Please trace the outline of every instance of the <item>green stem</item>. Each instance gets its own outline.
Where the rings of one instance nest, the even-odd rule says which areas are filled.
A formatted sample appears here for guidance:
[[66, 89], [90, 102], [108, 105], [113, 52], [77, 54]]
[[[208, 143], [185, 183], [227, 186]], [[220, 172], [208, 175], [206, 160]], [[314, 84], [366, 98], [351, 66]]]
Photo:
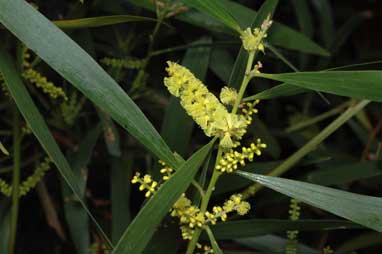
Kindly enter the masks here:
[[[366, 100], [363, 100], [354, 106], [350, 107], [312, 139], [278, 166], [267, 175], [272, 176], [279, 176], [286, 172], [295, 165], [306, 155], [315, 149], [318, 145], [352, 117], [365, 107], [370, 101]], [[253, 195], [263, 187], [259, 184], [254, 184], [242, 192], [243, 199], [246, 199]]]
[[[215, 170], [216, 166], [221, 159], [223, 151], [221, 147], [219, 146], [216, 159], [215, 164], [214, 170], [210, 180], [207, 190], [202, 198], [202, 202], [200, 208], [201, 213], [205, 213], [207, 209], [212, 193], [215, 187], [217, 181], [221, 174], [218, 170]], [[245, 73], [239, 92], [238, 97], [232, 110], [232, 113], [236, 113], [239, 107], [240, 103], [242, 99], [247, 86], [252, 77], [250, 75], [252, 68], [255, 56], [255, 52], [250, 52], [248, 58]], [[193, 254], [194, 251], [202, 230], [201, 228], [197, 228], [194, 232], [191, 240], [188, 245], [187, 249], [186, 254]]]
[[13, 167], [12, 188], [12, 199], [11, 216], [10, 231], [9, 250], [9, 254], [15, 254], [15, 246], [16, 240], [18, 219], [19, 205], [19, 195], [18, 190], [19, 192], [20, 176], [20, 163], [21, 139], [20, 119], [20, 115], [16, 107], [14, 109], [13, 132], [13, 143], [14, 141], [13, 150], [13, 156], [14, 160], [13, 164], [14, 168]]
[[305, 121], [300, 122], [286, 129], [286, 133], [294, 132], [307, 127], [313, 124], [315, 124], [319, 122], [337, 114], [344, 110], [351, 102], [352, 100], [349, 101], [344, 103], [324, 113], [317, 116], [311, 118]]
[[232, 114], [233, 112], [235, 114], [237, 111], [244, 94], [245, 91], [250, 80], [251, 80], [251, 76], [250, 74], [252, 67], [255, 55], [255, 52], [250, 52], [248, 58], [247, 64], [244, 76], [239, 92], [237, 100], [236, 100], [232, 110]]
[[[200, 210], [203, 214], [206, 212], [210, 198], [215, 187], [217, 181], [221, 174], [220, 172], [214, 169], [213, 173], [206, 191], [202, 198], [202, 201]], [[186, 254], [192, 254], [194, 251], [200, 235], [202, 230], [201, 228], [197, 228], [194, 232], [191, 240], [188, 245]], [[215, 163], [215, 167], [220, 160], [222, 155], [222, 150], [219, 145], [216, 161]]]

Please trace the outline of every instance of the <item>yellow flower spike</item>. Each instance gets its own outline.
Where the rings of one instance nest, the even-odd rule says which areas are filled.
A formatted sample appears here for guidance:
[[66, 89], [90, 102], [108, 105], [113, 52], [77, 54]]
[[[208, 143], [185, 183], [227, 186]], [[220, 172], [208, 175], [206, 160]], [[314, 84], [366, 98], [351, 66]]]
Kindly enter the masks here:
[[266, 148], [266, 145], [262, 143], [260, 139], [258, 139], [256, 144], [252, 143], [249, 147], [242, 147], [241, 152], [235, 151], [233, 149], [229, 150], [224, 153], [223, 157], [216, 166], [215, 169], [221, 172], [224, 172], [231, 173], [236, 170], [237, 170], [239, 163], [241, 166], [245, 166], [245, 162], [246, 160], [251, 161], [253, 161], [255, 153], [257, 156], [261, 155], [261, 149]]
[[186, 111], [202, 129], [208, 137], [217, 136], [221, 139], [220, 145], [226, 149], [232, 148], [235, 144], [235, 140], [240, 140], [246, 131], [247, 123], [245, 117], [235, 114], [229, 113], [222, 103], [211, 93], [208, 90], [204, 84], [198, 79], [186, 68], [178, 64], [168, 61], [168, 66], [166, 69], [170, 77], [164, 77], [164, 82], [170, 93], [175, 96], [180, 98], [180, 103]]
[[65, 93], [61, 87], [57, 87], [51, 82], [47, 81], [46, 77], [42, 76], [40, 73], [35, 70], [31, 68], [28, 68], [30, 69], [26, 69], [23, 73], [22, 76], [31, 83], [35, 85], [36, 87], [41, 88], [44, 93], [49, 95], [52, 99], [57, 99], [55, 98], [61, 97], [65, 100], [67, 100], [67, 97]]

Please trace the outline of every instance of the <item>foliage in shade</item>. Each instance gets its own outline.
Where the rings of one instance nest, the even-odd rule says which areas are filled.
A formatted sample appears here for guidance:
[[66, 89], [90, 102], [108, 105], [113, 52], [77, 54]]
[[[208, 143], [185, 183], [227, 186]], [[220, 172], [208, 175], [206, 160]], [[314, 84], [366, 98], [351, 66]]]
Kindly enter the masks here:
[[382, 198], [374, 197], [352, 193], [327, 187], [302, 182], [298, 181], [280, 178], [260, 175], [240, 171], [236, 173], [241, 176], [257, 182], [269, 188], [304, 202], [355, 222], [380, 232], [382, 232]]

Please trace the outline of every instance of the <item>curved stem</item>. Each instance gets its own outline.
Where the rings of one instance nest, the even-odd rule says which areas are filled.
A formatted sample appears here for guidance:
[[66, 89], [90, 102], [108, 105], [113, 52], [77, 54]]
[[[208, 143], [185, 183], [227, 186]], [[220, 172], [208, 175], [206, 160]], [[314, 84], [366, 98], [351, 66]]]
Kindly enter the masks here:
[[15, 254], [15, 247], [17, 231], [18, 216], [19, 210], [19, 195], [20, 173], [20, 162], [21, 142], [22, 138], [20, 126], [20, 115], [15, 105], [14, 111], [13, 128], [13, 143], [14, 141], [13, 150], [13, 156], [14, 160], [13, 165], [12, 190], [12, 199], [11, 216], [10, 231], [9, 250], [9, 254]]

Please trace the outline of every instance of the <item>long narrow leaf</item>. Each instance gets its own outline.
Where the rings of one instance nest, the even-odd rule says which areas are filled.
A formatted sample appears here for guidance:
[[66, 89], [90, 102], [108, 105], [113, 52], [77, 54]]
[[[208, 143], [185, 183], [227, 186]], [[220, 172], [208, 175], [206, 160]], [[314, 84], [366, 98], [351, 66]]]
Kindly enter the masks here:
[[336, 94], [337, 95], [352, 97], [354, 98], [367, 99], [375, 101], [382, 101], [382, 71], [332, 71], [328, 72], [300, 72], [292, 73], [270, 74], [261, 73], [257, 76], [284, 82], [312, 90]]
[[71, 29], [90, 28], [99, 27], [118, 24], [130, 22], [148, 21], [155, 22], [156, 22], [156, 19], [146, 17], [127, 15], [115, 15], [113, 16], [104, 16], [87, 18], [77, 19], [61, 20], [53, 21], [54, 24], [63, 29]]
[[[80, 47], [63, 32], [26, 2], [23, 0], [10, 1], [6, 0], [0, 0], [0, 21], [6, 27], [54, 69], [103, 110], [106, 112], [148, 148], [152, 152], [171, 166], [177, 168], [178, 164], [173, 154], [155, 129], [138, 107], [130, 98], [106, 72]], [[20, 15], [28, 18], [20, 18]]]
[[221, 3], [220, 0], [183, 0], [187, 5], [191, 6], [216, 18], [221, 22], [222, 22], [232, 29], [240, 34], [241, 33], [241, 29], [237, 22], [227, 10]]
[[300, 220], [296, 221], [275, 219], [250, 219], [252, 220], [230, 221], [232, 222], [219, 223], [211, 227], [212, 231], [213, 231], [216, 238], [220, 240], [226, 239], [228, 240], [236, 238], [242, 238], [253, 237], [262, 235], [290, 230], [308, 231], [325, 230], [347, 229], [360, 228], [364, 228], [349, 221], [339, 220]]
[[156, 193], [146, 204], [141, 210], [124, 233], [117, 245], [113, 253], [114, 254], [141, 254], [153, 234], [155, 229], [170, 209], [173, 204], [188, 187], [193, 179], [196, 173], [212, 147], [215, 139], [210, 142], [199, 150], [179, 168], [173, 176], [169, 180], [164, 183]]
[[281, 84], [265, 90], [254, 95], [245, 98], [244, 101], [249, 101], [258, 99], [263, 100], [267, 99], [271, 99], [279, 97], [290, 96], [310, 91], [307, 89], [305, 89], [298, 86], [291, 85], [284, 83], [282, 84]]
[[239, 171], [236, 173], [241, 176], [257, 182], [267, 187], [284, 194], [302, 201], [306, 203], [330, 212], [339, 216], [360, 224], [380, 232], [382, 232], [382, 198], [374, 197], [352, 193], [344, 191], [326, 187], [303, 182], [275, 177], [266, 176]]

